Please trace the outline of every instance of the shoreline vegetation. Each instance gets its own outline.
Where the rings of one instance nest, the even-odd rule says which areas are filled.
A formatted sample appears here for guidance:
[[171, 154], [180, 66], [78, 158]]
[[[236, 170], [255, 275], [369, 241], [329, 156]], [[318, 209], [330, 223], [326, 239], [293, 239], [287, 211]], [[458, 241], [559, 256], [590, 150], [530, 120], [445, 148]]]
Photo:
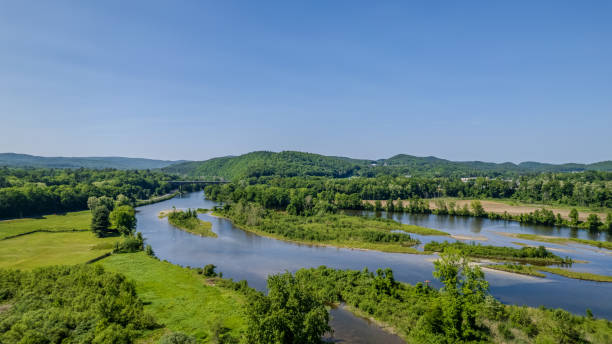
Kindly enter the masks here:
[[[570, 210], [550, 209], [546, 207], [518, 207], [525, 212], [512, 211], [512, 206], [501, 202], [474, 200], [461, 200], [441, 198], [435, 200], [415, 198], [410, 200], [363, 200], [361, 204], [363, 210], [376, 211], [385, 211], [389, 212], [444, 215], [486, 218], [493, 220], [515, 221], [520, 223], [564, 227], [597, 231], [612, 231], [612, 212], [589, 212], [588, 216], [585, 211], [581, 215], [574, 207]], [[489, 211], [483, 206], [483, 202], [489, 205], [489, 210], [493, 208], [497, 210]], [[490, 205], [495, 202], [497, 206]]]
[[428, 228], [403, 224], [389, 219], [370, 218], [328, 213], [309, 216], [290, 215], [286, 212], [264, 209], [256, 203], [238, 203], [231, 205], [227, 205], [222, 209], [216, 209], [213, 214], [230, 220], [233, 224], [242, 229], [260, 235], [272, 238], [301, 244], [327, 246], [356, 249], [374, 250], [386, 252], [399, 253], [430, 254], [413, 248], [421, 242], [409, 234], [449, 236], [448, 233]]
[[612, 250], [612, 242], [591, 240], [587, 239], [573, 238], [567, 238], [547, 236], [532, 234], [514, 233], [496, 232], [497, 234], [520, 239], [543, 242], [566, 245], [564, 244], [576, 243], [605, 249]]
[[489, 264], [482, 267], [501, 271], [544, 278], [547, 276], [543, 272], [554, 274], [573, 279], [601, 282], [612, 282], [612, 276], [576, 271], [553, 267], [536, 266], [519, 264]]
[[569, 257], [564, 258], [560, 257], [549, 251], [543, 245], [537, 248], [531, 247], [523, 247], [519, 249], [510, 247], [498, 246], [484, 245], [473, 243], [469, 244], [461, 242], [434, 242], [425, 243], [424, 251], [443, 252], [450, 248], [459, 250], [468, 257], [484, 259], [529, 263], [537, 265], [571, 264], [575, 262]]
[[154, 197], [144, 200], [136, 200], [134, 203], [134, 207], [138, 207], [152, 204], [160, 202], [171, 199], [175, 197], [181, 193], [178, 190], [161, 196]]
[[190, 209], [184, 211], [173, 208], [174, 209], [161, 211], [158, 215], [158, 218], [162, 218], [167, 217], [169, 223], [175, 227], [190, 233], [204, 237], [217, 237], [217, 234], [212, 231], [212, 223], [207, 221], [202, 220], [197, 217], [198, 211]]

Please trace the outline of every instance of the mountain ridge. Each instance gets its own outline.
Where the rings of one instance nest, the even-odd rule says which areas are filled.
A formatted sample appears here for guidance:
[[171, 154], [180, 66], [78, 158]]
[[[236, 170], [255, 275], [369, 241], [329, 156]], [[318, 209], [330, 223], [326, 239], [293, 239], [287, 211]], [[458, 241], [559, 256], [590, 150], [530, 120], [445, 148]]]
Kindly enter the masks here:
[[604, 171], [612, 171], [612, 161], [603, 161], [590, 164], [569, 163], [563, 164], [554, 164], [534, 162], [524, 162], [517, 164], [510, 162], [497, 163], [478, 161], [453, 161], [432, 156], [420, 157], [404, 154], [398, 154], [386, 159], [373, 160], [323, 155], [311, 153], [292, 151], [273, 152], [269, 151], [254, 151], [243, 155], [235, 156], [218, 157], [202, 161], [193, 161], [171, 165], [162, 169], [165, 171], [195, 177], [213, 177], [227, 179], [234, 179], [242, 177], [255, 177], [276, 175], [281, 176], [295, 176], [302, 175], [339, 177], [362, 176], [371, 176], [379, 174], [408, 174], [434, 176], [498, 176], [548, 172], [577, 172], [589, 170]]
[[125, 169], [156, 169], [165, 167], [174, 164], [187, 162], [183, 160], [174, 161], [142, 158], [132, 158], [116, 156], [98, 157], [45, 157], [26, 154], [14, 153], [0, 153], [0, 166], [17, 167], [56, 168], [82, 168], [102, 169], [106, 168]]

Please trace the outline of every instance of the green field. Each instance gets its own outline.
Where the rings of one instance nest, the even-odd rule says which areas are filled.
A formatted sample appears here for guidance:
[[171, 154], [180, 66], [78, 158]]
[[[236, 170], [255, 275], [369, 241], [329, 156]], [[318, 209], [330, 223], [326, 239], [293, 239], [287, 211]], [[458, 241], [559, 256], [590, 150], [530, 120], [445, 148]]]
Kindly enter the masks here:
[[69, 265], [83, 263], [112, 251], [114, 243], [121, 239], [118, 237], [98, 238], [91, 232], [61, 232], [55, 233], [41, 232], [20, 236], [5, 240], [0, 240], [0, 268], [9, 268], [30, 269], [43, 266], [62, 264]]
[[90, 228], [91, 216], [91, 211], [81, 211], [79, 212], [70, 212], [63, 215], [46, 215], [39, 218], [29, 218], [9, 220], [0, 221], [0, 240], [13, 236], [40, 230], [49, 231], [87, 230]]
[[214, 328], [226, 328], [233, 337], [238, 338], [245, 328], [244, 306], [245, 302], [243, 295], [232, 290], [209, 285], [209, 281], [192, 270], [154, 259], [141, 252], [139, 253], [113, 255], [96, 263], [101, 265], [110, 271], [120, 272], [136, 283], [138, 295], [145, 303], [145, 309], [153, 315], [158, 323], [164, 324], [164, 328], [148, 333], [146, 342], [153, 342], [165, 333], [179, 331], [208, 342], [212, 340]]

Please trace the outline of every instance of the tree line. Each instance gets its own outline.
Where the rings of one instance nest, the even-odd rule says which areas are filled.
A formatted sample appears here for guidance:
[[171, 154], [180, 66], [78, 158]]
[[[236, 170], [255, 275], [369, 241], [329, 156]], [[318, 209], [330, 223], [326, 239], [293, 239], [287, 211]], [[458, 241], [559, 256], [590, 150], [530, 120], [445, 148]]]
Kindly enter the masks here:
[[172, 190], [172, 185], [165, 181], [177, 178], [164, 173], [145, 170], [141, 171], [75, 169], [24, 169], [0, 168], [0, 218], [11, 218], [87, 209], [87, 202], [90, 197], [100, 197], [105, 196], [115, 199], [121, 194], [132, 202], [139, 199], [146, 199], [154, 196], [166, 194]]
[[[207, 197], [216, 201], [237, 203], [242, 202], [257, 203], [267, 209], [285, 210], [290, 214], [307, 216], [323, 212], [333, 213], [340, 209], [372, 210], [377, 211], [446, 214], [451, 215], [485, 217], [492, 219], [514, 220], [523, 223], [564, 226], [594, 230], [612, 230], [612, 212], [602, 219], [596, 214], [591, 214], [586, 221], [581, 221], [575, 209], [571, 211], [569, 219], [565, 219], [549, 210], [541, 209], [528, 213], [517, 215], [512, 215], [506, 212], [502, 214], [486, 212], [479, 201], [474, 201], [469, 205], [457, 206], [456, 202], [435, 199], [435, 208], [431, 209], [429, 201], [421, 197], [434, 195], [436, 191], [441, 196], [449, 196], [445, 188], [441, 187], [445, 182], [454, 183], [446, 179], [406, 178], [391, 178], [387, 177], [342, 179], [293, 177], [293, 178], [246, 179], [223, 185], [210, 185], [205, 188]], [[577, 185], [584, 182], [602, 183], [603, 196], [598, 204], [609, 205], [612, 199], [608, 189], [612, 186], [612, 182], [605, 179], [595, 179], [595, 176], [605, 176], [605, 172], [589, 172], [587, 173], [574, 173], [575, 177], [563, 175]], [[464, 183], [459, 181], [459, 185], [467, 190], [480, 190], [478, 195], [504, 184], [512, 184], [508, 181], [492, 180], [483, 179]], [[517, 198], [515, 194], [501, 192], [495, 194]]]

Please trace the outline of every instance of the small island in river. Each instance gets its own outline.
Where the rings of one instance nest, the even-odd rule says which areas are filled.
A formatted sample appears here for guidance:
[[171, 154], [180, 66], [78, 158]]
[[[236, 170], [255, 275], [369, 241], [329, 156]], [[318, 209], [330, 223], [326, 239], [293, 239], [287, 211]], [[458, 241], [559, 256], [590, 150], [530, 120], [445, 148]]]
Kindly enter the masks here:
[[186, 231], [190, 233], [200, 235], [200, 236], [217, 237], [217, 234], [212, 231], [212, 222], [204, 221], [197, 217], [198, 211], [190, 209], [184, 211], [173, 208], [174, 209], [161, 211], [158, 215], [159, 218], [168, 217], [168, 222], [172, 225], [178, 228]]

